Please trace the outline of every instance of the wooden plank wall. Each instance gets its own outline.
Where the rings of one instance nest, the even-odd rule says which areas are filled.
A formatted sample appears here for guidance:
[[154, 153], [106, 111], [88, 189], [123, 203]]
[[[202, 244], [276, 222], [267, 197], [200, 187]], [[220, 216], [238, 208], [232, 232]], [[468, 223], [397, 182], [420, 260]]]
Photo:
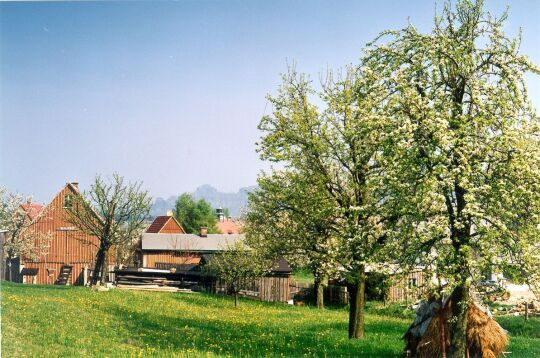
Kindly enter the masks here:
[[425, 290], [424, 291], [423, 287], [425, 283], [424, 276], [422, 271], [415, 271], [400, 279], [399, 279], [391, 286], [389, 294], [389, 300], [398, 302], [403, 301], [416, 300], [421, 297]]
[[[23, 283], [51, 284], [54, 284], [60, 273], [62, 267], [66, 263], [52, 262], [34, 262], [30, 263], [26, 262], [25, 268], [39, 268], [38, 275], [34, 283], [32, 276], [23, 276]], [[83, 263], [74, 263], [69, 266], [73, 266], [72, 273], [69, 282], [70, 285], [80, 285], [84, 284], [84, 268], [88, 266], [88, 273], [94, 267]]]
[[185, 233], [181, 227], [177, 224], [175, 220], [171, 217], [159, 232], [160, 233], [165, 233], [163, 234], [172, 233], [176, 233], [181, 234]]
[[[278, 276], [267, 276], [256, 279], [246, 285], [241, 290], [244, 295], [250, 297], [269, 302], [286, 302], [291, 299], [290, 287], [291, 277], [284, 275]], [[226, 293], [227, 289], [225, 285], [221, 280], [212, 282], [208, 287], [204, 287], [210, 292], [217, 293]]]
[[145, 251], [143, 253], [144, 259], [144, 267], [151, 268], [156, 268], [156, 263], [181, 264], [198, 264], [200, 261], [200, 255], [192, 253], [193, 254], [182, 254], [176, 253], [172, 251]]
[[290, 283], [291, 279], [290, 276], [267, 276], [260, 279], [259, 288], [260, 295], [259, 296], [260, 300], [264, 301], [273, 302], [287, 302], [290, 298]]

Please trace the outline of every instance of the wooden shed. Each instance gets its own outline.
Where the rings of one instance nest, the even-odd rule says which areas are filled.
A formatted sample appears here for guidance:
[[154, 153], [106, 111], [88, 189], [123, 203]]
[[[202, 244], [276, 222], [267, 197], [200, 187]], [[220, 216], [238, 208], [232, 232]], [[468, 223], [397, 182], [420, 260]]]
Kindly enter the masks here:
[[[131, 278], [142, 275], [147, 282], [153, 281], [146, 276], [154, 274], [174, 282], [193, 282], [200, 288], [213, 292], [225, 292], [226, 288], [220, 281], [201, 272], [200, 265], [208, 262], [215, 254], [223, 251], [227, 246], [246, 239], [244, 234], [210, 234], [202, 227], [199, 234], [186, 234], [181, 226], [171, 216], [159, 216], [154, 221], [142, 235], [140, 248], [142, 255], [143, 267], [138, 270], [125, 271], [125, 270], [117, 271], [117, 277], [127, 276]], [[292, 270], [286, 260], [282, 259], [275, 262], [268, 275], [255, 279], [248, 286], [243, 288], [244, 294], [266, 301], [274, 301], [285, 302], [290, 299], [290, 278]], [[165, 272], [172, 269], [171, 273]]]
[[244, 240], [245, 236], [242, 234], [208, 234], [206, 228], [201, 228], [200, 234], [186, 234], [180, 224], [171, 216], [158, 216], [154, 221], [142, 235], [140, 249], [142, 257], [142, 267], [149, 268], [157, 268], [162, 264], [180, 265], [187, 264], [198, 264], [202, 255], [218, 252], [224, 249], [228, 245], [233, 244], [237, 241]]

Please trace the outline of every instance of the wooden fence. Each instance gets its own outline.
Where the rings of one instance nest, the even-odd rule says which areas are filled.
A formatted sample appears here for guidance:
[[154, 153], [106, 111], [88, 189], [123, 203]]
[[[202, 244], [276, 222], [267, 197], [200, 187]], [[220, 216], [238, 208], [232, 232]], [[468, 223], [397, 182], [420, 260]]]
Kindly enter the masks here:
[[[291, 280], [289, 275], [271, 275], [255, 279], [242, 287], [241, 286], [240, 295], [247, 297], [269, 302], [288, 302], [291, 296], [290, 285]], [[205, 287], [206, 291], [217, 293], [227, 293], [227, 286], [220, 280], [215, 281], [207, 281]]]
[[[202, 271], [198, 265], [174, 265], [166, 263], [159, 263], [159, 269], [140, 271], [136, 268], [130, 268], [113, 271], [119, 283], [130, 285], [141, 285], [156, 284], [162, 286], [167, 286], [181, 288], [213, 293], [221, 293], [228, 294], [227, 287], [224, 282]], [[277, 273], [260, 278], [255, 278], [241, 288], [240, 295], [264, 301], [275, 302], [287, 302], [290, 298], [290, 275]]]
[[[395, 276], [393, 283], [388, 292], [388, 301], [392, 302], [415, 301], [419, 299], [425, 292], [424, 286], [426, 282], [422, 271], [415, 271], [403, 277]], [[346, 287], [341, 285], [327, 285], [324, 290], [324, 298], [325, 304], [332, 305], [347, 305], [349, 302], [349, 295]], [[301, 283], [292, 281], [290, 287], [291, 299], [302, 302], [315, 302], [315, 298], [314, 285], [309, 283]]]
[[278, 302], [287, 302], [290, 298], [290, 274], [285, 276], [267, 276], [259, 279], [260, 285], [259, 291], [260, 293], [259, 297], [261, 301]]
[[[347, 290], [345, 286], [333, 285], [327, 285], [324, 289], [324, 300], [325, 304], [330, 305], [346, 305], [349, 303], [349, 299]], [[291, 297], [295, 302], [315, 302], [314, 284], [294, 282], [293, 280], [290, 287]]]

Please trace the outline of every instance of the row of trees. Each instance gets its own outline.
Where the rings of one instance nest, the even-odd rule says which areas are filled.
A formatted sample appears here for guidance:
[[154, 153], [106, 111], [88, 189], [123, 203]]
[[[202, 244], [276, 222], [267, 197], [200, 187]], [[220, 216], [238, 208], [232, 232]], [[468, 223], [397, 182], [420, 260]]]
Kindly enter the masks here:
[[497, 18], [483, 10], [483, 2], [462, 0], [452, 7], [447, 3], [430, 33], [422, 34], [412, 25], [397, 31], [385, 31], [366, 47], [359, 65], [348, 67], [336, 76], [330, 72], [317, 90], [308, 78], [293, 67], [284, 75], [277, 95], [268, 97], [274, 112], [262, 118], [258, 128], [264, 133], [257, 147], [262, 159], [278, 163], [285, 169], [260, 176], [258, 190], [250, 198], [246, 229], [250, 246], [261, 247], [278, 255], [305, 259], [320, 284], [338, 268], [351, 293], [349, 338], [361, 338], [364, 334], [364, 293], [367, 265], [386, 263], [398, 264], [402, 269], [421, 265], [428, 274], [436, 275], [440, 284], [436, 292], [452, 294], [454, 302], [451, 321], [451, 356], [464, 358], [466, 319], [471, 285], [480, 280], [483, 268], [512, 266], [531, 282], [539, 279], [538, 230], [540, 223], [540, 123], [528, 99], [524, 75], [527, 71], [540, 72], [519, 50], [520, 39], [510, 39], [502, 32], [506, 13]]

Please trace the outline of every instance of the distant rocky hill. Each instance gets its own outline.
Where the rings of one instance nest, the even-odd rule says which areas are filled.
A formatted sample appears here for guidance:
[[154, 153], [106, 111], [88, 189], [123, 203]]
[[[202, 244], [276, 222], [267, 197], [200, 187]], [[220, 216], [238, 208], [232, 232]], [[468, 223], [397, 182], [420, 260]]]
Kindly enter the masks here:
[[[234, 217], [238, 217], [241, 215], [241, 211], [247, 204], [248, 193], [254, 190], [256, 186], [252, 186], [241, 188], [235, 193], [227, 193], [218, 191], [218, 190], [210, 185], [206, 184], [199, 187], [193, 192], [191, 193], [195, 199], [204, 199], [210, 203], [215, 208], [221, 207], [228, 208], [231, 216]], [[172, 196], [167, 199], [164, 199], [160, 197], [156, 198], [149, 214], [152, 216], [166, 215], [167, 210], [174, 208], [175, 202], [178, 196]]]

